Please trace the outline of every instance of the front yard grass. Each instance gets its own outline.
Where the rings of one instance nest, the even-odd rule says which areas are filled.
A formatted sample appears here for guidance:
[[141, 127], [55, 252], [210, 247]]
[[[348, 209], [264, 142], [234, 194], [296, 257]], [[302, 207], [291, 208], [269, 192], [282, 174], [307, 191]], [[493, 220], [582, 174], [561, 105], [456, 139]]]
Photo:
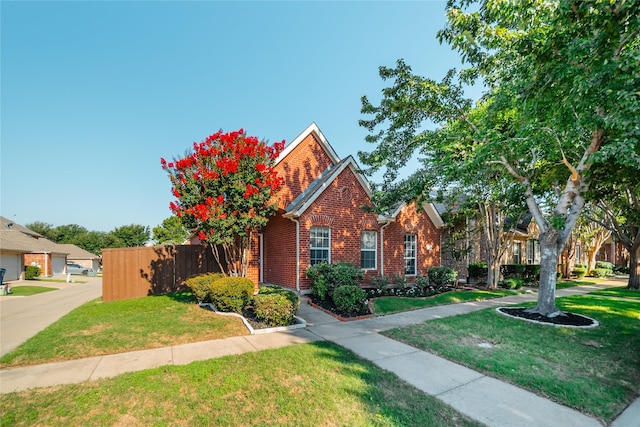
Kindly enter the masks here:
[[311, 426], [480, 426], [434, 398], [410, 386], [393, 375], [359, 358], [349, 351], [330, 342], [317, 342], [197, 362], [182, 366], [167, 366], [83, 384], [61, 386], [7, 394], [0, 400], [1, 426], [49, 425], [54, 426], [79, 425], [105, 426], [120, 425], [134, 426], [153, 425], [188, 426], [246, 426], [250, 425]]
[[515, 291], [505, 290], [493, 290], [489, 291], [483, 290], [471, 290], [467, 291], [452, 291], [430, 297], [422, 298], [394, 297], [381, 297], [373, 299], [371, 304], [373, 311], [376, 315], [383, 315], [400, 312], [435, 306], [496, 298], [519, 294]]
[[38, 286], [23, 285], [11, 287], [11, 292], [8, 296], [29, 296], [41, 293], [58, 290], [55, 288]]
[[28, 365], [59, 361], [161, 347], [249, 334], [240, 318], [222, 316], [201, 308], [196, 303], [190, 293], [181, 293], [162, 296], [148, 297], [112, 302], [103, 302], [99, 299], [91, 301], [77, 308], [24, 343], [16, 349], [0, 358], [1, 367]]
[[[596, 296], [585, 295], [557, 298], [557, 305], [563, 310], [586, 315], [599, 321], [600, 326], [594, 329], [581, 329], [559, 328], [531, 323], [506, 317], [491, 309], [464, 315], [430, 321], [384, 332], [389, 337], [431, 352], [479, 371], [530, 390], [536, 393], [609, 422], [640, 394], [640, 302]], [[617, 291], [608, 289], [610, 296], [626, 295], [623, 288]]]

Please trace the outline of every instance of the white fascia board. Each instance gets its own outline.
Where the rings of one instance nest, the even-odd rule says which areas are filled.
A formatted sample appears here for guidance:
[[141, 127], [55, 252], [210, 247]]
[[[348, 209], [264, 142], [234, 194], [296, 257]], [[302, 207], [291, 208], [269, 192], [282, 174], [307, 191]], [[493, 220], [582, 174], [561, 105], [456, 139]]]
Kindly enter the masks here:
[[319, 142], [334, 164], [338, 163], [340, 159], [335, 152], [324, 135], [320, 130], [316, 123], [314, 121], [290, 143], [285, 147], [276, 160], [275, 165], [279, 163], [303, 141], [308, 135], [313, 134]]
[[436, 228], [441, 229], [444, 227], [444, 222], [435, 207], [432, 203], [425, 202], [424, 204], [423, 202], [423, 207], [425, 211], [433, 223], [436, 227]]

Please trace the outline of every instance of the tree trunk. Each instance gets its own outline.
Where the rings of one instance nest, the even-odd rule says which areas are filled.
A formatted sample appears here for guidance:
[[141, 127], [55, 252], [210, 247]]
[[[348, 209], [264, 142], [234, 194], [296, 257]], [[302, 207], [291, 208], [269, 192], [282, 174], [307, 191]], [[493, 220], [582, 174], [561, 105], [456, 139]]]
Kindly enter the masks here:
[[554, 238], [550, 243], [548, 238], [541, 235], [540, 243], [541, 247], [541, 264], [539, 290], [537, 305], [529, 311], [549, 317], [553, 317], [562, 314], [555, 304], [555, 294], [559, 253], [557, 245]]
[[572, 236], [570, 236], [564, 249], [562, 253], [562, 267], [561, 271], [564, 278], [569, 278], [574, 268], [576, 260], [576, 239]]
[[491, 254], [488, 254], [487, 272], [487, 276], [486, 287], [493, 289], [497, 288], [500, 280], [500, 266], [501, 264], [500, 259], [496, 258]]
[[630, 272], [628, 284], [628, 288], [631, 289], [640, 290], [640, 245], [636, 245], [635, 250], [630, 250], [630, 264], [629, 262]]

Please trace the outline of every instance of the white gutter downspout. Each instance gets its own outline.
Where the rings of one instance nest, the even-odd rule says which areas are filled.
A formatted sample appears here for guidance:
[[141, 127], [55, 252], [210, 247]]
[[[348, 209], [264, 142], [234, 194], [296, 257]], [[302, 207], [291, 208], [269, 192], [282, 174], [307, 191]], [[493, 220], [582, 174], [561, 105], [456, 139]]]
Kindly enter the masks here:
[[299, 220], [291, 217], [288, 218], [296, 224], [296, 291], [300, 294], [300, 225]]
[[392, 221], [393, 220], [388, 220], [383, 224], [380, 229], [380, 241], [381, 239], [380, 248], [380, 264], [381, 262], [380, 271], [380, 276], [384, 276], [384, 228], [388, 226]]

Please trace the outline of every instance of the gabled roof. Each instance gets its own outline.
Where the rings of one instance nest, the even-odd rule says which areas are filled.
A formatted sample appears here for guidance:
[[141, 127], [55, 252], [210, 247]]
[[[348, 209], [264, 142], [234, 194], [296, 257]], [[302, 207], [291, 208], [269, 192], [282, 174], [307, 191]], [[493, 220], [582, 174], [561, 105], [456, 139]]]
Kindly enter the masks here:
[[9, 230], [18, 231], [22, 233], [38, 237], [43, 237], [43, 236], [31, 230], [4, 217], [0, 216], [0, 230]]
[[90, 259], [88, 260], [100, 259], [100, 257], [77, 246], [73, 244], [58, 244], [59, 247], [65, 250], [68, 254], [68, 258], [75, 259]]
[[[422, 206], [425, 212], [436, 227], [436, 228], [440, 229], [444, 227], [444, 222], [441, 216], [439, 209], [445, 205], [427, 202], [424, 202]], [[392, 213], [384, 215], [378, 215], [378, 222], [380, 223], [391, 222], [395, 221], [401, 210], [408, 204], [404, 203], [399, 204], [398, 206]]]
[[283, 216], [288, 218], [293, 217], [299, 217], [346, 168], [350, 168], [358, 180], [369, 197], [371, 197], [372, 193], [369, 185], [364, 176], [360, 173], [356, 163], [352, 155], [338, 162], [326, 170], [315, 180], [294, 200], [285, 208], [286, 213]]
[[336, 164], [340, 162], [340, 159], [335, 152], [324, 135], [320, 130], [315, 122], [313, 122], [300, 134], [283, 149], [275, 163], [278, 164], [304, 140], [308, 135], [313, 135], [330, 158], [333, 163]]
[[45, 238], [41, 235], [21, 225], [0, 216], [0, 249], [7, 251], [14, 251], [26, 253], [41, 253], [64, 254], [68, 253], [66, 249], [60, 245]]
[[0, 249], [8, 251], [16, 251], [26, 253], [44, 253], [67, 254], [67, 251], [59, 245], [45, 238], [31, 235], [12, 229], [2, 229], [0, 232]]

